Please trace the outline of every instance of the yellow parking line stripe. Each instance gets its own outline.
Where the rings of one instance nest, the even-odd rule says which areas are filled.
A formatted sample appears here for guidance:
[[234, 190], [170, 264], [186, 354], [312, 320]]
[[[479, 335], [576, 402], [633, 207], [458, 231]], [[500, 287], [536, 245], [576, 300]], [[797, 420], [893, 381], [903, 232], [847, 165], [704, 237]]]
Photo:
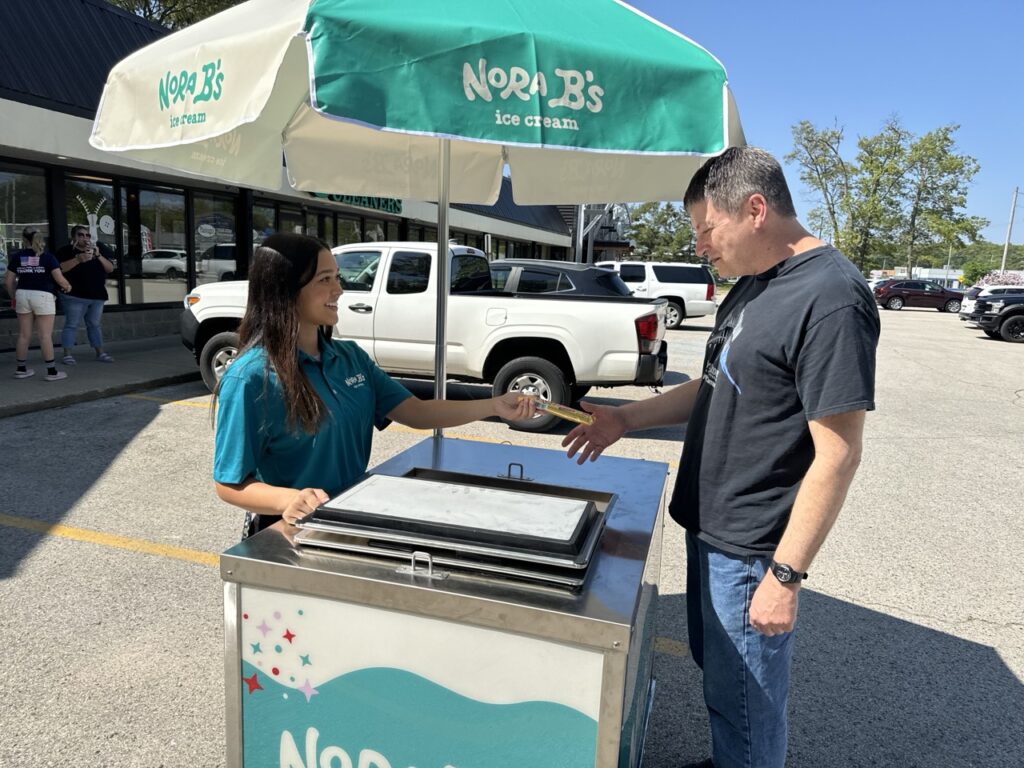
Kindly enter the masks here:
[[219, 562], [219, 555], [170, 545], [166, 545], [102, 532], [49, 523], [43, 521], [0, 513], [0, 525], [11, 527], [112, 548], [176, 559], [216, 568]]

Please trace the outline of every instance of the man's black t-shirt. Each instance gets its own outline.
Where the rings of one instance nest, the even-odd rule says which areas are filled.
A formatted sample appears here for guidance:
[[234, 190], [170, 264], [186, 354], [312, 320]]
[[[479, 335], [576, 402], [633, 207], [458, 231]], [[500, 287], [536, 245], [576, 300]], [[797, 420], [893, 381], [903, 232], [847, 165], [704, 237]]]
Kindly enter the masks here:
[[831, 246], [822, 246], [789, 258], [762, 274], [741, 278], [722, 302], [706, 348], [702, 380], [687, 428], [681, 463], [669, 512], [678, 523], [715, 547], [737, 554], [771, 555], [785, 530], [798, 488], [815, 454], [807, 421], [845, 412], [874, 409], [875, 354], [879, 333], [878, 309], [864, 279], [848, 259]]

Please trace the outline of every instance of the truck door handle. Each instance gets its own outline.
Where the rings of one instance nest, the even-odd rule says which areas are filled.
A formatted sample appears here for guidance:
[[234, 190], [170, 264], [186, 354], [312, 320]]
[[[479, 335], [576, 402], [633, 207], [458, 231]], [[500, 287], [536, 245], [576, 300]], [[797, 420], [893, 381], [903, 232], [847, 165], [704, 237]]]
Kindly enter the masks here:
[[349, 305], [349, 309], [354, 312], [361, 313], [371, 313], [373, 310], [372, 306], [362, 303], [357, 304]]

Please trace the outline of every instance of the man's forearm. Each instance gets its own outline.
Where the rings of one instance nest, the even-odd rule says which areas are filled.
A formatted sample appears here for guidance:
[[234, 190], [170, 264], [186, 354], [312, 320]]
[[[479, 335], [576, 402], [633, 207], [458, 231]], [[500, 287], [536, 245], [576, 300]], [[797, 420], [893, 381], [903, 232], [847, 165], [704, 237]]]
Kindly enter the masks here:
[[700, 383], [700, 379], [694, 379], [678, 386], [656, 397], [634, 402], [621, 407], [620, 412], [626, 423], [627, 431], [633, 431], [648, 428], [681, 424], [687, 421], [692, 411]]

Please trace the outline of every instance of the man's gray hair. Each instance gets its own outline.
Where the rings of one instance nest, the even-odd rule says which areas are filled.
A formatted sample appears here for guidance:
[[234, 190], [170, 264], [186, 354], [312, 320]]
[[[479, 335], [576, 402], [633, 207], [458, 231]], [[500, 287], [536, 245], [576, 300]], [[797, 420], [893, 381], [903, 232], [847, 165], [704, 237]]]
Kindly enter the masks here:
[[774, 212], [783, 217], [795, 218], [796, 214], [791, 195], [780, 164], [767, 152], [759, 148], [746, 146], [729, 148], [724, 153], [706, 161], [692, 178], [684, 195], [684, 207], [688, 209], [694, 204], [709, 200], [716, 208], [733, 215], [738, 214], [751, 195], [760, 193]]

